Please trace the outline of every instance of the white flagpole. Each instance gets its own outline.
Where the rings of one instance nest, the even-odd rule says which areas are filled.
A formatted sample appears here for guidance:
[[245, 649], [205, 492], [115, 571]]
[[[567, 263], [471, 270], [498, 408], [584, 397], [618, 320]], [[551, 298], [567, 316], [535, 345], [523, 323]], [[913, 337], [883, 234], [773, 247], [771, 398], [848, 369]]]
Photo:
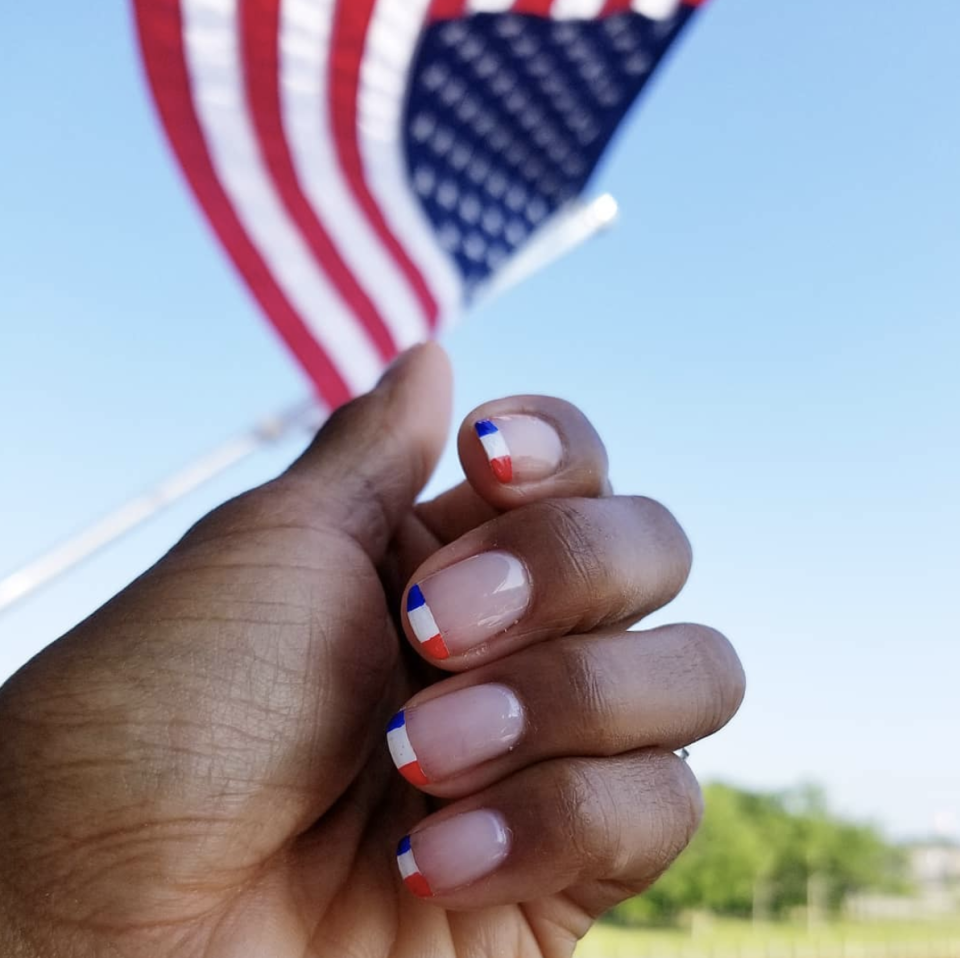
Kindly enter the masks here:
[[611, 194], [605, 193], [589, 201], [577, 199], [567, 204], [550, 219], [543, 229], [535, 233], [528, 243], [499, 270], [477, 292], [473, 303], [481, 305], [497, 297], [563, 257], [596, 235], [613, 227], [619, 215], [618, 203]]
[[307, 401], [260, 422], [250, 430], [225, 442], [157, 485], [99, 520], [80, 533], [68, 538], [49, 551], [0, 580], [0, 612], [57, 578], [193, 491], [223, 473], [267, 444], [276, 442], [295, 429], [318, 424], [322, 417], [320, 407], [312, 401]]
[[[0, 613], [67, 572], [184, 497], [267, 445], [277, 441], [299, 428], [316, 428], [323, 421], [324, 412], [315, 400], [309, 399], [260, 422], [246, 432], [227, 441], [154, 487], [0, 580]], [[575, 201], [556, 214], [546, 226], [478, 292], [474, 302], [479, 305], [488, 302], [565, 255], [615, 222], [618, 213], [616, 201], [607, 193], [587, 202]]]

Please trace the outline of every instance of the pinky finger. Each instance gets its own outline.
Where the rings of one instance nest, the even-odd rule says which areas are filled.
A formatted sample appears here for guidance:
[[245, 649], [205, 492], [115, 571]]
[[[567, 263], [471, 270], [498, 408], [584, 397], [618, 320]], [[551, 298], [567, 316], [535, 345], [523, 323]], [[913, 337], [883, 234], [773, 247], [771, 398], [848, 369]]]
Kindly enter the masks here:
[[685, 763], [670, 752], [650, 748], [611, 759], [561, 759], [535, 765], [465, 800], [450, 805], [420, 823], [397, 847], [399, 872], [411, 893], [432, 899], [445, 908], [470, 909], [509, 904], [566, 892], [592, 911], [602, 911], [628, 895], [644, 890], [667, 868], [688, 843], [698, 825], [702, 808], [699, 786]]

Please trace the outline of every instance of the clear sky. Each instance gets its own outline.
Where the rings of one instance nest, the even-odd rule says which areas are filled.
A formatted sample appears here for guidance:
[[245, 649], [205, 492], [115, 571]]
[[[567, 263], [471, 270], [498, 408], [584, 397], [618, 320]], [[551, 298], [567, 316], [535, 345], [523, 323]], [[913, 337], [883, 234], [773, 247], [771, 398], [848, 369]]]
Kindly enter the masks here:
[[[609, 445], [616, 487], [661, 498], [681, 517], [697, 553], [687, 592], [655, 620], [701, 620], [723, 629], [741, 649], [751, 685], [737, 722], [691, 758], [701, 776], [775, 788], [808, 779], [825, 783], [840, 809], [878, 821], [896, 835], [920, 835], [960, 819], [958, 580], [960, 576], [960, 111], [960, 7], [955, 0], [926, 0], [921, 9], [876, 2], [717, 0], [705, 10], [617, 140], [592, 188], [613, 191], [624, 213], [618, 228], [475, 315], [445, 338], [457, 371], [457, 416], [487, 398], [519, 392], [557, 393], [590, 413]], [[306, 394], [306, 384], [241, 287], [193, 205], [166, 150], [140, 75], [128, 9], [118, 3], [8, 4], [0, 15], [0, 171], [0, 572], [6, 572], [257, 419]], [[95, 607], [164, 552], [194, 518], [223, 498], [277, 472], [303, 442], [299, 438], [264, 453], [0, 620], [0, 678]], [[456, 480], [456, 458], [446, 456], [435, 487]]]

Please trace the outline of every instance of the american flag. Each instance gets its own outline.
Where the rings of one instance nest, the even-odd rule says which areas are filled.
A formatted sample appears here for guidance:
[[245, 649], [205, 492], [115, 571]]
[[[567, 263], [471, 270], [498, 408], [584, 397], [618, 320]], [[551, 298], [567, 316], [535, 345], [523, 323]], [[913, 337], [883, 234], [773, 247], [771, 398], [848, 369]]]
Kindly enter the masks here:
[[206, 217], [260, 305], [331, 409], [367, 388], [398, 351], [436, 334], [460, 312], [479, 288], [583, 189], [618, 125], [702, 0], [133, 0], [147, 78], [170, 143]]

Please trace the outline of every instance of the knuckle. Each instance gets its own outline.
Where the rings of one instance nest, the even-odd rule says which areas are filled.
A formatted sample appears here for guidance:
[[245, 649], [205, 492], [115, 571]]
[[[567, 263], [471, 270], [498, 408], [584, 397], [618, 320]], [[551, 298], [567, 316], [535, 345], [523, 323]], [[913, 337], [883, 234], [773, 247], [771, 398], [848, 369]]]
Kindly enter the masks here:
[[703, 815], [703, 798], [698, 782], [687, 764], [672, 753], [666, 752], [656, 754], [651, 768], [649, 801], [651, 809], [651, 838], [649, 848], [649, 864], [654, 874], [658, 874], [667, 869], [687, 846], [698, 828]]
[[572, 856], [572, 866], [583, 878], [616, 874], [619, 859], [624, 853], [617, 804], [605, 783], [604, 777], [591, 772], [588, 762], [566, 761], [560, 767], [559, 778], [554, 792], [557, 805], [556, 821], [561, 823], [560, 841]]
[[647, 539], [652, 539], [660, 545], [664, 556], [671, 564], [666, 572], [678, 593], [689, 575], [693, 559], [692, 546], [685, 532], [673, 513], [657, 500], [642, 496], [629, 497], [630, 502], [638, 514]]
[[689, 625], [686, 636], [687, 654], [704, 681], [703, 686], [704, 690], [698, 726], [704, 734], [712, 734], [728, 723], [738, 710], [744, 698], [746, 687], [745, 673], [738, 656], [729, 640], [718, 630], [703, 625]]
[[595, 594], [604, 579], [605, 566], [599, 545], [600, 537], [595, 523], [575, 499], [555, 499], [545, 501], [537, 505], [538, 517], [551, 532], [551, 536], [561, 544], [559, 554], [566, 567], [563, 577], [569, 590], [574, 590], [578, 596]]
[[561, 670], [560, 685], [565, 691], [565, 696], [573, 703], [578, 717], [576, 734], [581, 738], [581, 747], [589, 750], [585, 754], [613, 755], [619, 753], [630, 746], [617, 731], [623, 723], [615, 700], [611, 699], [598, 658], [597, 650], [588, 643], [577, 641], [562, 644], [559, 662]]

